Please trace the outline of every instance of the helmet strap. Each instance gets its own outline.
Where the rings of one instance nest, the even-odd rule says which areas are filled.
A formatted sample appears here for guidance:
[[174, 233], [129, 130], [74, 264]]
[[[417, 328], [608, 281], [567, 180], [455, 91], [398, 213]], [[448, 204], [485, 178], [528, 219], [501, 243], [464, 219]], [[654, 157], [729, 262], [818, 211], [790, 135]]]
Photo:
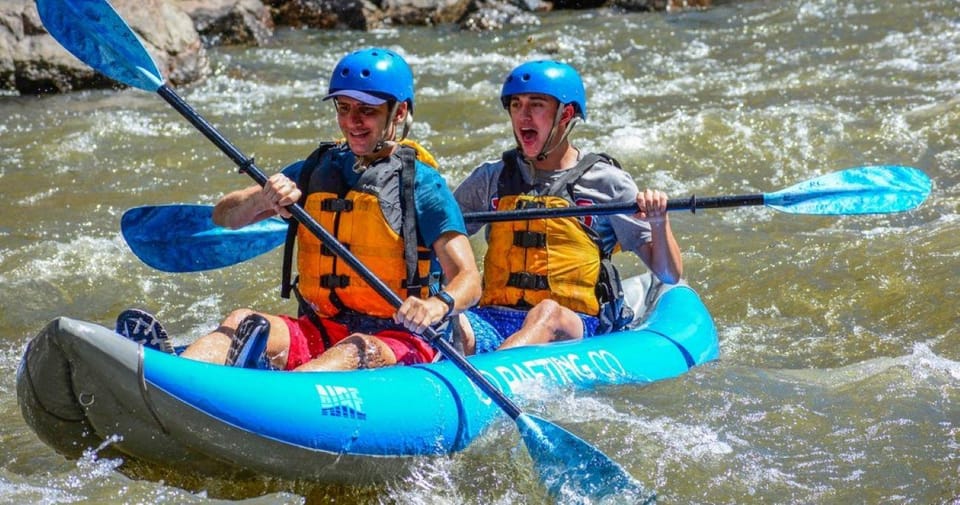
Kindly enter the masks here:
[[[401, 102], [393, 102], [389, 109], [388, 119], [382, 131], [380, 140], [375, 144], [372, 155], [378, 153], [395, 145], [406, 137], [409, 132], [412, 121], [412, 114], [408, 111], [401, 125], [395, 122], [395, 117]], [[359, 173], [365, 169], [374, 159], [372, 156], [371, 159], [357, 158], [355, 162], [354, 171]], [[388, 139], [389, 134], [392, 126], [400, 128], [402, 133], [398, 139], [392, 140]], [[396, 137], [396, 131], [393, 136]]]
[[579, 117], [575, 115], [571, 118], [566, 127], [563, 134], [551, 145], [551, 141], [553, 141], [557, 133], [562, 116], [566, 105], [558, 108], [550, 133], [540, 153], [535, 157], [537, 161], [542, 161], [546, 159], [549, 154], [566, 141], [573, 129], [579, 121]]
[[401, 133], [400, 137], [396, 140], [399, 142], [407, 138], [412, 126], [413, 121], [413, 117], [412, 113], [408, 110], [403, 122]]
[[388, 137], [391, 127], [395, 125], [395, 121], [394, 119], [400, 102], [393, 102], [389, 108], [388, 119], [385, 124], [380, 136], [380, 139], [374, 147], [374, 153], [381, 151], [389, 142]]

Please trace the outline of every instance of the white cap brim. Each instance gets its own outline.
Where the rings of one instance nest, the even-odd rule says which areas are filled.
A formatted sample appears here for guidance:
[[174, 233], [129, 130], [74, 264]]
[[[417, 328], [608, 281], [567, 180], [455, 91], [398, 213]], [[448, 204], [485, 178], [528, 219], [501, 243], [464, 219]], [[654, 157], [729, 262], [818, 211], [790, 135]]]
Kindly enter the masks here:
[[345, 96], [359, 101], [365, 104], [377, 106], [386, 103], [387, 100], [365, 92], [356, 90], [340, 90], [328, 94], [322, 100], [327, 100], [339, 96]]

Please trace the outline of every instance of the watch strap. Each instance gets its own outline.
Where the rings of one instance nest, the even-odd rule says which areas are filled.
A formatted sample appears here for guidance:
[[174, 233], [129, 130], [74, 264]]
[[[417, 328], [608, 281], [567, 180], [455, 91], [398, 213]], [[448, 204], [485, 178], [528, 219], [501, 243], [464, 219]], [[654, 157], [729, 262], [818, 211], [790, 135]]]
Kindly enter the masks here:
[[441, 289], [435, 296], [445, 303], [448, 307], [447, 311], [444, 316], [444, 319], [448, 318], [455, 308], [455, 301], [453, 297], [446, 291]]

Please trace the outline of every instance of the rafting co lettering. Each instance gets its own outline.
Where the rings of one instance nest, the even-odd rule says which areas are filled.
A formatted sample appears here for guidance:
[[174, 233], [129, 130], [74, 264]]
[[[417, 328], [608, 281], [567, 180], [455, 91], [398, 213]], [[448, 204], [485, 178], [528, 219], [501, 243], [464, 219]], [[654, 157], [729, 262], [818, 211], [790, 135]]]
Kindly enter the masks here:
[[512, 390], [515, 385], [525, 381], [548, 379], [559, 385], [564, 385], [576, 382], [595, 381], [599, 376], [604, 376], [612, 381], [619, 377], [625, 377], [627, 373], [623, 365], [615, 355], [605, 350], [587, 352], [585, 356], [577, 354], [569, 354], [565, 356], [542, 358], [524, 361], [511, 365], [503, 365], [494, 367], [492, 372], [482, 372], [488, 379], [500, 386], [505, 385]]
[[365, 420], [367, 416], [362, 410], [362, 400], [357, 389], [352, 387], [334, 386], [318, 384], [316, 388], [320, 398], [321, 408], [321, 415], [339, 417], [344, 417], [352, 419]]

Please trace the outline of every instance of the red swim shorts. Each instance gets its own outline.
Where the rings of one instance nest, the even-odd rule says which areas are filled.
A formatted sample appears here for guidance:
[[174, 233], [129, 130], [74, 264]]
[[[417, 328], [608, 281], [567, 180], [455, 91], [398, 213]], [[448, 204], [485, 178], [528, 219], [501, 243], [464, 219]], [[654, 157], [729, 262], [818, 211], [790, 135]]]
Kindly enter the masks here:
[[[320, 331], [306, 315], [297, 318], [281, 315], [288, 328], [290, 340], [286, 370], [292, 370], [325, 352], [325, 348]], [[407, 365], [432, 362], [436, 352], [429, 344], [422, 339], [406, 331], [391, 329], [377, 332], [373, 335], [385, 343], [393, 352], [399, 364]], [[330, 338], [331, 344], [336, 344], [351, 334], [347, 326], [341, 323], [321, 318], [321, 322]]]

